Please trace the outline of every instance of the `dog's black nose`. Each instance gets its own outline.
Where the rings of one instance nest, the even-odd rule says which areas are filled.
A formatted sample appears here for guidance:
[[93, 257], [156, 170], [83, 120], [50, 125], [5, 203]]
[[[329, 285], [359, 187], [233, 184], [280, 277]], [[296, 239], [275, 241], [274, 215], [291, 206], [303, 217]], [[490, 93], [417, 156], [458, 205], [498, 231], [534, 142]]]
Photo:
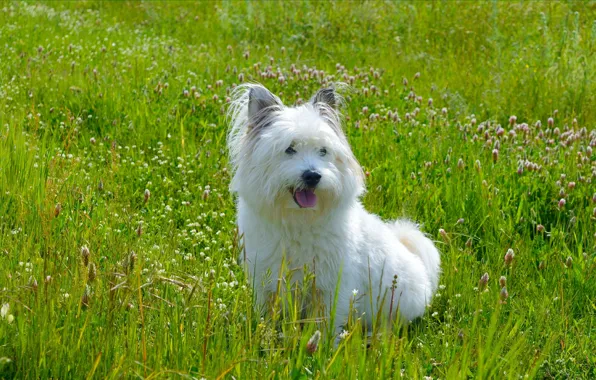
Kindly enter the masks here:
[[321, 178], [321, 174], [315, 171], [310, 170], [306, 170], [302, 175], [302, 178], [304, 182], [308, 187], [312, 188], [316, 186], [319, 182]]

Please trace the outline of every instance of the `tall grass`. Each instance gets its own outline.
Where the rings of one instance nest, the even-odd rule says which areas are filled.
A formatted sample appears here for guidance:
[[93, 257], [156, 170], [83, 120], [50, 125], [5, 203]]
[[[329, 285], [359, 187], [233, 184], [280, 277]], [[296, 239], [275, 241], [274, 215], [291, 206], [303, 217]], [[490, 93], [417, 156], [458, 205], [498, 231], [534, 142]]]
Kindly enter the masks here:
[[[0, 2], [0, 349], [0, 378], [116, 378], [122, 376], [216, 378], [431, 378], [595, 377], [596, 247], [596, 128], [596, 9], [585, 2], [292, 2], [143, 2]], [[310, 338], [329, 323], [316, 315], [303, 316], [290, 283], [280, 282], [280, 299], [271, 311], [262, 315], [253, 308], [251, 285], [236, 260], [240, 253], [225, 147], [227, 95], [236, 83], [259, 80], [289, 104], [309, 98], [320, 87], [337, 80], [352, 84], [347, 97], [345, 132], [367, 174], [366, 208], [386, 218], [406, 216], [419, 221], [441, 249], [443, 268], [440, 290], [424, 318], [368, 337], [359, 327], [357, 310], [339, 345], [325, 332], [314, 350]], [[272, 280], [277, 281], [280, 268], [272, 268]]]

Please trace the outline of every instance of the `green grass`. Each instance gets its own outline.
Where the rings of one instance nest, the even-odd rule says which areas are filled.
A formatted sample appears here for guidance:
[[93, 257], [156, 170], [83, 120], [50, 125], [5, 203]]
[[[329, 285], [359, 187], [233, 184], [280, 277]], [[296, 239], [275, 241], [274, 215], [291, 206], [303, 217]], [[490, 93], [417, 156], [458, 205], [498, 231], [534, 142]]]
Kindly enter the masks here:
[[[209, 2], [192, 3], [0, 2], [0, 305], [5, 305], [0, 320], [0, 378], [178, 378], [423, 378], [519, 378], [596, 378], [596, 209], [596, 33], [595, 2], [433, 2], [408, 3], [306, 2], [297, 3]], [[328, 80], [352, 81], [354, 90], [348, 94], [345, 129], [358, 159], [368, 173], [365, 206], [387, 219], [406, 215], [420, 222], [441, 248], [443, 264], [441, 288], [424, 318], [407, 327], [385, 332], [368, 347], [356, 325], [337, 350], [324, 339], [312, 355], [305, 348], [317, 325], [273, 314], [260, 318], [252, 309], [250, 285], [235, 260], [239, 253], [225, 147], [227, 92], [240, 81], [260, 81], [290, 104], [310, 96]], [[508, 298], [501, 303], [499, 277], [506, 275]], [[485, 271], [490, 277], [485, 291], [477, 287]], [[516, 255], [509, 266], [503, 260], [510, 247]], [[83, 246], [89, 247], [88, 266], [80, 253]], [[269, 64], [274, 76], [262, 78]]]

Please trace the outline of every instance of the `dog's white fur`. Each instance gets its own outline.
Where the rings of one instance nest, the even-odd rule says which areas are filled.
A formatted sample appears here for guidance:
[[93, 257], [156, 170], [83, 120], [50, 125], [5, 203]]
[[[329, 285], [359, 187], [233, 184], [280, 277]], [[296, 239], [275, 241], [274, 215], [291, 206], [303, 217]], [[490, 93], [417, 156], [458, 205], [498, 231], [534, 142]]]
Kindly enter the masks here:
[[[309, 267], [314, 271], [316, 288], [330, 311], [341, 271], [338, 296], [336, 300], [335, 331], [340, 331], [348, 317], [351, 301], [359, 312], [363, 312], [365, 322], [370, 326], [376, 313], [383, 312], [386, 317], [399, 315], [402, 322], [408, 322], [423, 314], [437, 288], [440, 270], [440, 255], [433, 243], [412, 223], [402, 220], [387, 223], [364, 209], [359, 199], [364, 190], [364, 176], [342, 130], [338, 108], [341, 99], [333, 89], [320, 90], [307, 104], [288, 108], [264, 87], [256, 84], [239, 86], [234, 92], [229, 114], [232, 126], [228, 138], [228, 144], [233, 175], [231, 190], [237, 194], [238, 228], [243, 240], [245, 267], [253, 282], [257, 305], [263, 306], [277, 290], [277, 277], [284, 261], [289, 268]], [[322, 176], [315, 190], [318, 200], [315, 208], [299, 208], [291, 192], [304, 187], [301, 177], [305, 170], [315, 170]], [[304, 274], [300, 270], [292, 272], [290, 281], [301, 283]], [[289, 146], [295, 147], [295, 154], [286, 153]], [[326, 148], [326, 155], [322, 155], [322, 148]]]

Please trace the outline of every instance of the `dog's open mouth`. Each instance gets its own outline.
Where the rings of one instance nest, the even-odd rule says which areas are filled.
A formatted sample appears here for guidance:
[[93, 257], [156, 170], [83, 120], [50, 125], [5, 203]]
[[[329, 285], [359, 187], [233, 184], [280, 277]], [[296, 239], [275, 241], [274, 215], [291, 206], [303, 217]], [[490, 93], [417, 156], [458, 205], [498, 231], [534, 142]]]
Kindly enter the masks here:
[[317, 201], [317, 197], [313, 189], [301, 189], [299, 190], [289, 190], [292, 192], [293, 198], [296, 204], [301, 208], [312, 208], [316, 206]]

